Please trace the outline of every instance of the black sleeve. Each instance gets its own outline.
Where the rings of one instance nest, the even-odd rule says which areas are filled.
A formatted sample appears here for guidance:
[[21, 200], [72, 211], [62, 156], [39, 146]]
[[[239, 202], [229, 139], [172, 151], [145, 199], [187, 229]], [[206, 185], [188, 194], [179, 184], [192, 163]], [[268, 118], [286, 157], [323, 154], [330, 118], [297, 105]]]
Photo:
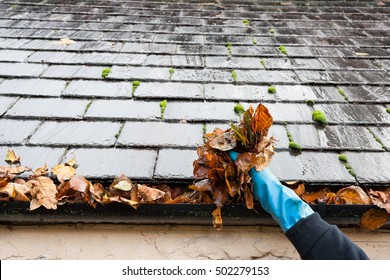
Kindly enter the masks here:
[[312, 260], [356, 260], [369, 259], [365, 252], [349, 239], [345, 234], [341, 232], [337, 226], [328, 224], [320, 217], [318, 213], [314, 213], [306, 218], [302, 219], [286, 232], [286, 235], [292, 243], [300, 255], [301, 259]]

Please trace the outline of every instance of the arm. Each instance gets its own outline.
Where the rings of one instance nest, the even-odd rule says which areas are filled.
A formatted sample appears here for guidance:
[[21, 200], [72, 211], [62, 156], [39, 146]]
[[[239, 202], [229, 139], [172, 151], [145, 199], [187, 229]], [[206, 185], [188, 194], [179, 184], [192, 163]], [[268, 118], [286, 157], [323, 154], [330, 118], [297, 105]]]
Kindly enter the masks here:
[[[252, 178], [252, 185], [254, 198], [260, 201], [261, 206], [267, 211], [280, 226], [299, 253], [302, 259], [368, 259], [365, 253], [346, 236], [335, 226], [330, 225], [320, 218], [320, 216], [312, 210], [310, 206], [298, 197], [292, 189], [283, 186], [267, 167], [264, 171], [258, 172], [252, 168], [249, 173]], [[237, 159], [237, 152], [230, 152], [229, 154], [233, 161]]]

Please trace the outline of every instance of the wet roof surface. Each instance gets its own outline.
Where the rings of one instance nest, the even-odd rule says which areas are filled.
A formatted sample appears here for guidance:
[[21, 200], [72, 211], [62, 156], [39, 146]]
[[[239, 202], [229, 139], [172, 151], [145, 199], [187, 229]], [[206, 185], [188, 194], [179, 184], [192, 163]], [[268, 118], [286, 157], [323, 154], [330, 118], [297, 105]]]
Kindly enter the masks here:
[[[390, 105], [390, 6], [388, 1], [209, 1], [61, 1], [57, 0], [31, 1], [0, 0], [0, 154], [4, 155], [10, 146], [22, 156], [22, 163], [35, 168], [48, 161], [51, 166], [76, 154], [80, 166], [77, 173], [90, 177], [110, 178], [123, 173], [134, 179], [153, 180], [190, 180], [192, 176], [192, 163], [196, 156], [196, 145], [201, 144], [204, 128], [210, 133], [216, 126], [225, 129], [229, 121], [239, 121], [239, 116], [232, 110], [238, 101], [246, 107], [262, 102], [270, 109], [275, 121], [270, 133], [278, 139], [277, 150], [271, 168], [281, 180], [303, 180], [311, 182], [348, 183], [388, 183], [390, 179], [390, 115], [386, 110]], [[328, 121], [327, 126], [317, 126], [312, 119], [312, 111], [319, 109], [325, 113]], [[339, 153], [345, 153], [356, 174], [356, 179], [338, 159]], [[303, 149], [301, 153], [291, 153], [287, 132]], [[162, 119], [159, 103], [165, 99], [168, 103]], [[63, 37], [75, 41], [68, 45], [58, 43]], [[102, 69], [111, 68], [109, 75], [102, 79]], [[134, 91], [131, 83], [140, 80], [140, 86]], [[270, 85], [275, 87], [277, 93], [267, 93]], [[236, 72], [236, 83], [232, 76], [232, 69]], [[315, 105], [307, 105], [308, 100], [314, 101]], [[242, 20], [249, 20], [247, 27]]]

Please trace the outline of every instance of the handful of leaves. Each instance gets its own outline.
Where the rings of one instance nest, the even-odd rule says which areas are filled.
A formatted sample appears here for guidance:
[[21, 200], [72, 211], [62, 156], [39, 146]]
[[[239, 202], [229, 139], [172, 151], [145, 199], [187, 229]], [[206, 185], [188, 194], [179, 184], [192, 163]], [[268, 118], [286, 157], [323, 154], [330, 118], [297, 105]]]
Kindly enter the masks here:
[[[195, 190], [208, 192], [212, 195], [212, 199], [217, 207], [213, 214], [213, 224], [216, 229], [222, 229], [222, 223], [221, 208], [223, 205], [235, 202], [241, 202], [245, 204], [248, 209], [253, 209], [254, 205], [251, 178], [248, 171], [253, 167], [258, 171], [262, 171], [269, 165], [274, 153], [274, 147], [275, 139], [272, 137], [268, 137], [268, 131], [274, 121], [268, 110], [264, 105], [259, 104], [255, 110], [251, 107], [243, 113], [243, 117], [241, 121], [238, 125], [230, 124], [230, 128], [225, 131], [217, 128], [211, 133], [205, 135], [207, 141], [203, 146], [199, 146], [197, 150], [198, 158], [193, 164], [194, 169], [193, 171], [196, 182], [189, 187]], [[235, 163], [229, 156], [228, 151], [235, 151], [239, 153]]]

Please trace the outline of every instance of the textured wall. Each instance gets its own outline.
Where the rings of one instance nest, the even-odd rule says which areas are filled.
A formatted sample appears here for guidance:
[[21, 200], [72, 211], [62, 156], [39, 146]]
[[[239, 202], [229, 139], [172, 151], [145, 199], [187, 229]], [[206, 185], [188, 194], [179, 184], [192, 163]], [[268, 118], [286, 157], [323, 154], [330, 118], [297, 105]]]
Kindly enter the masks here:
[[[1, 244], [0, 249], [0, 259], [114, 259], [253, 259], [296, 259], [300, 257], [278, 227], [226, 227], [220, 232], [215, 231], [212, 227], [188, 226], [136, 226], [114, 225], [82, 225], [76, 226], [54, 225], [41, 227], [33, 226], [0, 227]], [[390, 259], [390, 230], [383, 230], [373, 233], [346, 227], [343, 231], [360, 246], [364, 249], [371, 259]]]

